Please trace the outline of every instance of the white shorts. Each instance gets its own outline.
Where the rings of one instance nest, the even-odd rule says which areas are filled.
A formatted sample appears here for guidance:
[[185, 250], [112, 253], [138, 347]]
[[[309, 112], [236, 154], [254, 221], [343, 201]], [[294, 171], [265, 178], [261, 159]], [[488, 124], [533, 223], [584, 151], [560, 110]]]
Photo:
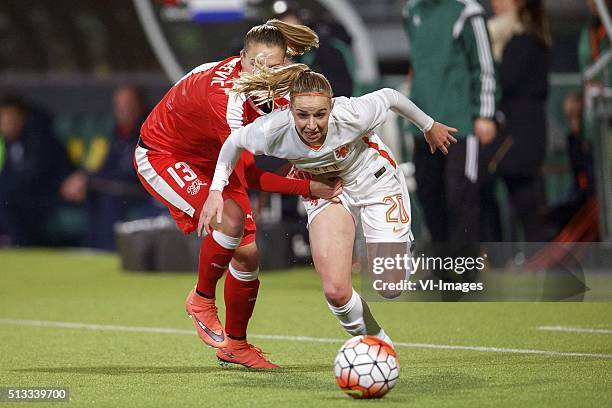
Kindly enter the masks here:
[[[364, 236], [367, 243], [395, 242], [410, 242], [414, 239], [411, 230], [411, 209], [408, 191], [403, 174], [388, 165], [386, 174], [379, 179], [361, 187], [367, 191], [359, 191], [353, 192], [345, 188], [342, 194], [338, 196], [344, 208], [351, 214], [356, 225], [361, 219]], [[325, 199], [302, 199], [307, 213], [309, 226], [317, 215], [333, 202]]]

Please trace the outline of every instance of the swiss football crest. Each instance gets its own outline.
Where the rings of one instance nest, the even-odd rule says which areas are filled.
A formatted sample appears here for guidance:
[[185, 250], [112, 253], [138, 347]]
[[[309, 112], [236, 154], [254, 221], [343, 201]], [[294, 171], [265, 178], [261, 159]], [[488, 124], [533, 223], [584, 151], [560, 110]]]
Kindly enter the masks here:
[[191, 195], [195, 195], [200, 191], [200, 187], [208, 184], [205, 182], [200, 181], [202, 180], [197, 179], [195, 180], [194, 180], [192, 184], [187, 188], [187, 192]]
[[350, 145], [347, 144], [340, 147], [335, 150], [334, 153], [335, 158], [339, 160], [347, 157], [350, 151]]

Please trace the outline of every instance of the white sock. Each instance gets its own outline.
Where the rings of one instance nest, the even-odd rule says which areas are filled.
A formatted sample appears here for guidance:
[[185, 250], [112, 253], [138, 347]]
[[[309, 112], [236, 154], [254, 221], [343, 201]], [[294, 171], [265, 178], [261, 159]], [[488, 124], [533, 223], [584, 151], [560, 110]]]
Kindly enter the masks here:
[[347, 333], [353, 336], [363, 335], [367, 334], [371, 335], [375, 335], [379, 333], [381, 329], [377, 322], [374, 319], [366, 303], [361, 298], [353, 288], [351, 299], [345, 305], [336, 307], [328, 303], [328, 306], [332, 312], [336, 317]]

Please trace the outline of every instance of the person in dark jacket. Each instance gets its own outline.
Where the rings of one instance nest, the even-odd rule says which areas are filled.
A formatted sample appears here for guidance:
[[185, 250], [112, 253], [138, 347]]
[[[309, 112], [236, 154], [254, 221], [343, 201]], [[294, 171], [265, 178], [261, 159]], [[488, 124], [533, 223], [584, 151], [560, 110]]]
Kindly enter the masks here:
[[87, 239], [86, 246], [104, 250], [111, 250], [115, 249], [114, 236], [114, 223], [131, 219], [137, 216], [146, 216], [155, 214], [156, 210], [152, 201], [141, 186], [133, 167], [133, 153], [140, 134], [140, 128], [145, 118], [146, 110], [142, 91], [137, 87], [130, 85], [118, 86], [113, 93], [113, 110], [115, 121], [112, 132], [109, 136], [107, 153], [100, 168], [93, 172], [78, 171], [71, 175], [62, 186], [62, 195], [70, 202], [85, 202], [88, 215]]
[[484, 240], [501, 241], [501, 231], [494, 188], [496, 178], [503, 180], [509, 193], [513, 217], [522, 228], [525, 241], [542, 241], [546, 239], [541, 214], [544, 202], [541, 168], [545, 156], [547, 131], [545, 106], [548, 92], [549, 52], [551, 37], [542, 0], [494, 0], [492, 4], [495, 15], [488, 23], [494, 56], [499, 68], [499, 77], [502, 91], [499, 116], [501, 129], [499, 140], [483, 155], [486, 159], [486, 169], [489, 173], [489, 182], [481, 184], [481, 224], [484, 228], [481, 232]]
[[49, 117], [44, 113], [26, 105], [19, 97], [7, 96], [0, 104], [0, 240], [2, 244], [21, 246], [41, 246], [54, 244], [54, 239], [46, 232], [49, 218], [59, 203], [59, 185], [72, 169], [68, 156], [60, 142], [53, 135]]
[[566, 137], [568, 157], [571, 170], [572, 182], [570, 189], [554, 200], [550, 205], [547, 215], [548, 222], [554, 226], [556, 234], [562, 230], [570, 221], [588, 202], [595, 194], [595, 186], [593, 160], [591, 143], [587, 140], [584, 133], [583, 112], [583, 93], [571, 93], [564, 98], [564, 112], [568, 127], [568, 132]]

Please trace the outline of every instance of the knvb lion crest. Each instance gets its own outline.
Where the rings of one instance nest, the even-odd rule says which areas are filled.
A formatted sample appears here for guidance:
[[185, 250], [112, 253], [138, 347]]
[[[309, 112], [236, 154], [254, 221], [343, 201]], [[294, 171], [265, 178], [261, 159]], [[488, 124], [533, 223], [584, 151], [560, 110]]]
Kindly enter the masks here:
[[200, 191], [200, 187], [203, 186], [207, 185], [207, 183], [202, 181], [198, 179], [197, 179], [192, 182], [192, 183], [187, 189], [188, 194], [192, 195], [196, 195]]
[[343, 159], [347, 157], [350, 151], [350, 145], [347, 144], [340, 147], [335, 150], [334, 153], [336, 159]]

